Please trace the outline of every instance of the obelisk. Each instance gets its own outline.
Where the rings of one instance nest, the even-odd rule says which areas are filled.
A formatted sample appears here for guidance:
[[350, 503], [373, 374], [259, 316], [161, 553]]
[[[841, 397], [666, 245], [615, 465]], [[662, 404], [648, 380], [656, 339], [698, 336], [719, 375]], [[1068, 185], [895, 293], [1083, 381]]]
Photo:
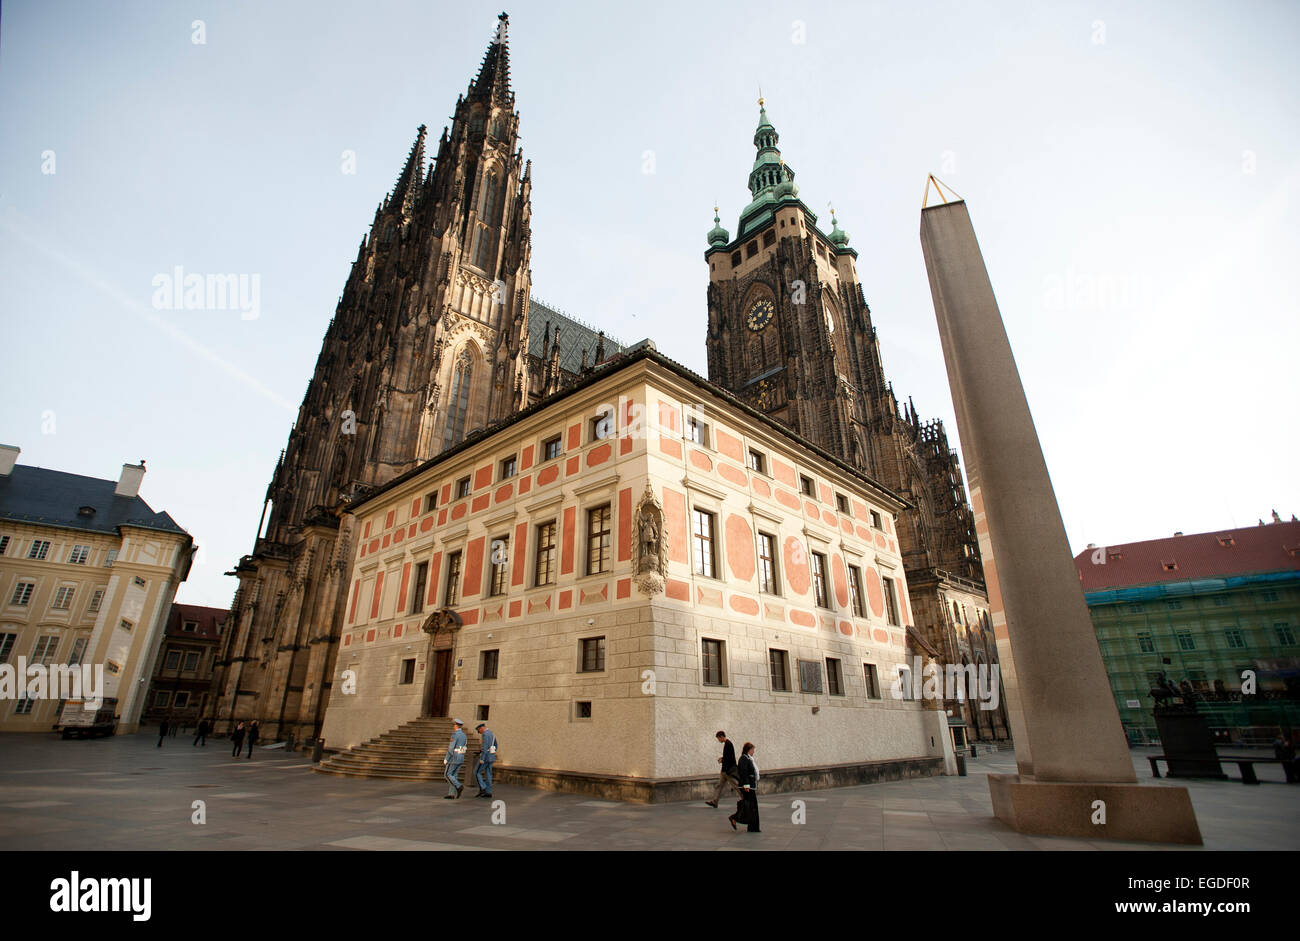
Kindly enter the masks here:
[[988, 776], [995, 815], [1019, 831], [1043, 834], [1200, 844], [1201, 837], [1186, 788], [1138, 784], [1030, 410], [965, 203], [957, 200], [922, 209], [920, 235], [962, 444], [999, 655], [1002, 662], [1019, 774]]

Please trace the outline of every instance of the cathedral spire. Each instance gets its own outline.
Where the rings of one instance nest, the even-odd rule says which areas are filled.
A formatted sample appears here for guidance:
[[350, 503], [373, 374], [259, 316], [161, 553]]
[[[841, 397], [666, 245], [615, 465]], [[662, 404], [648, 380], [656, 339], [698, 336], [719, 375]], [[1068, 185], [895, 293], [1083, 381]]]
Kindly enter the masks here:
[[404, 212], [409, 212], [413, 207], [416, 194], [423, 177], [424, 151], [426, 126], [422, 124], [418, 127], [417, 137], [411, 148], [409, 155], [392, 194], [391, 204], [400, 206]]
[[793, 184], [794, 172], [787, 167], [778, 148], [779, 135], [766, 114], [764, 99], [760, 97], [758, 101], [760, 108], [759, 123], [755, 132], [753, 142], [757, 150], [756, 158], [749, 177], [749, 188], [756, 201], [762, 192], [781, 187], [780, 195], [794, 195], [798, 190]]
[[477, 77], [470, 87], [469, 97], [487, 98], [509, 105], [511, 97], [509, 83], [508, 15], [503, 11], [499, 16], [494, 35], [486, 52]]

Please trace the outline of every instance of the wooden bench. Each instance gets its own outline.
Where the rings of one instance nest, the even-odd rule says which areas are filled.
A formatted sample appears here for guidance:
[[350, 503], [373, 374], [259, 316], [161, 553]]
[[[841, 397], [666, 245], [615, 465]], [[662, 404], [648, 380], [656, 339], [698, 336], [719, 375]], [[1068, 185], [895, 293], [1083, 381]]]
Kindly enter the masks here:
[[[1256, 785], [1261, 784], [1252, 766], [1259, 763], [1274, 763], [1281, 764], [1286, 775], [1286, 783], [1300, 783], [1300, 776], [1295, 773], [1295, 761], [1275, 758], [1262, 758], [1235, 756], [1220, 756], [1217, 760], [1221, 763], [1236, 763], [1241, 773], [1241, 783], [1249, 785]], [[1162, 755], [1148, 756], [1154, 778], [1161, 778], [1157, 762], [1164, 760], [1168, 764], [1169, 756]]]

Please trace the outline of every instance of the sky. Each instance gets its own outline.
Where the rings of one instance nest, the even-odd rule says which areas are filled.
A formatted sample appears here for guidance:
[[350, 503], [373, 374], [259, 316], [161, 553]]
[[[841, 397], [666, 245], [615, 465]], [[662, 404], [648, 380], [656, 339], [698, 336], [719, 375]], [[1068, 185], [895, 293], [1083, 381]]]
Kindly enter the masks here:
[[[927, 174], [935, 174], [967, 202], [1045, 453], [1072, 550], [1254, 524], [1271, 513], [1300, 513], [1297, 389], [1300, 144], [1300, 4], [1277, 2], [965, 2], [568, 4], [551, 0], [510, 5], [510, 57], [524, 156], [533, 161], [533, 295], [630, 343], [650, 335], [663, 353], [706, 375], [706, 246], [715, 203], [731, 233], [746, 202], [760, 89], [804, 201], [828, 228], [830, 204], [858, 252], [858, 269], [894, 389], [960, 444], [918, 234]], [[141, 495], [192, 533], [200, 552], [177, 601], [228, 608], [236, 582], [223, 574], [252, 548], [268, 480], [287, 437], [359, 243], [423, 122], [435, 141], [490, 43], [500, 6], [434, 2], [7, 1], [0, 12], [0, 442], [21, 447], [20, 463], [115, 479], [123, 463], [148, 460]], [[242, 275], [250, 303], [222, 310], [166, 309], [156, 296], [156, 277], [181, 271]]]

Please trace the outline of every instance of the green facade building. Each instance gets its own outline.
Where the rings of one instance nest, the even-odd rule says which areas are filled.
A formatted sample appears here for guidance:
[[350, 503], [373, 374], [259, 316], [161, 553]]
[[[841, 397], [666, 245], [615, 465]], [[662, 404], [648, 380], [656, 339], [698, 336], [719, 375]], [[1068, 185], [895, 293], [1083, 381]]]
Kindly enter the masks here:
[[1123, 725], [1132, 744], [1158, 743], [1150, 691], [1163, 671], [1174, 685], [1195, 691], [1200, 709], [1221, 742], [1248, 745], [1270, 744], [1280, 729], [1300, 734], [1300, 521], [1281, 522], [1274, 513], [1274, 522], [1236, 530], [1187, 535], [1116, 546], [1090, 547], [1074, 558]]

